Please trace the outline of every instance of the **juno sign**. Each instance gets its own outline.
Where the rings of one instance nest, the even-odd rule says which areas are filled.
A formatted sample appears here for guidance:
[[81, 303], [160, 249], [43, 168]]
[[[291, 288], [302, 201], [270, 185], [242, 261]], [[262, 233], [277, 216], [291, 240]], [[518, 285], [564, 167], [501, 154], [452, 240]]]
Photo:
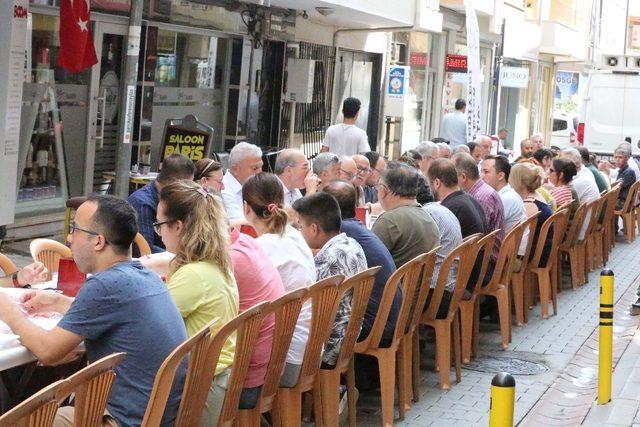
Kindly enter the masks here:
[[522, 88], [527, 89], [529, 82], [529, 68], [523, 67], [513, 67], [503, 66], [500, 71], [500, 86], [503, 87], [518, 88]]

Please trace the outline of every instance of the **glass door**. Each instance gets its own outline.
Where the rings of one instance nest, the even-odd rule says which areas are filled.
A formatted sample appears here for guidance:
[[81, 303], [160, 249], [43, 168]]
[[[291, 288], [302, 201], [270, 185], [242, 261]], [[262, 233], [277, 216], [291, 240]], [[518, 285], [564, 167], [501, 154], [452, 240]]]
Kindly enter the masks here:
[[124, 25], [96, 22], [94, 30], [94, 43], [100, 63], [91, 68], [91, 83], [89, 109], [89, 116], [86, 139], [85, 173], [84, 194], [90, 194], [95, 192], [104, 193], [108, 189], [111, 182], [110, 172], [115, 171], [117, 141], [119, 122], [121, 115], [118, 110], [122, 91], [121, 86], [122, 74], [124, 70], [124, 61], [123, 49], [125, 48], [127, 27]]

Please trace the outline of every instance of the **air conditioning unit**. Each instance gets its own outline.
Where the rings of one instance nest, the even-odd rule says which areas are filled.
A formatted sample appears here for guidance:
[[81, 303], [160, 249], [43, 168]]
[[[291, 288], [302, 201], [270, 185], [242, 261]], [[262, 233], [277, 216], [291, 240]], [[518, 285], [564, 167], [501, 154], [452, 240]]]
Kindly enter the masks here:
[[606, 69], [623, 69], [627, 67], [627, 59], [625, 56], [617, 55], [600, 55], [597, 61], [597, 68]]

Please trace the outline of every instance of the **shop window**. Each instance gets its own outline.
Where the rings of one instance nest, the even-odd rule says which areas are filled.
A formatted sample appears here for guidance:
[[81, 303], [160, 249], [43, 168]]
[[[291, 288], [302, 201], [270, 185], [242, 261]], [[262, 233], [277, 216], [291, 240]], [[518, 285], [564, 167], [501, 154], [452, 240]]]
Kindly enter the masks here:
[[577, 10], [578, 6], [576, 0], [551, 0], [550, 8], [549, 13], [549, 20], [553, 21], [570, 26], [574, 26], [576, 24]]

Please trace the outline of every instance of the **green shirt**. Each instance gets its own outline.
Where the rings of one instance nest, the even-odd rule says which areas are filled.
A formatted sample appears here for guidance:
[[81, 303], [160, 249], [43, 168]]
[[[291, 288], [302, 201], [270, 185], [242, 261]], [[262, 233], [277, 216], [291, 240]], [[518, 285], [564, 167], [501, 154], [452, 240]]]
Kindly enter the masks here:
[[[212, 333], [217, 332], [221, 327], [238, 314], [239, 308], [239, 297], [235, 280], [231, 274], [231, 279], [226, 278], [218, 266], [205, 262], [195, 262], [181, 267], [169, 278], [167, 285], [170, 293], [184, 320], [188, 337], [192, 336], [213, 319], [217, 317], [220, 319], [212, 326]], [[232, 364], [235, 350], [235, 334], [224, 344], [216, 370], [216, 375]]]
[[594, 176], [598, 189], [600, 193], [609, 189], [609, 188], [606, 181], [604, 177], [597, 168], [597, 167], [592, 164], [587, 165], [587, 167], [591, 172]]
[[430, 251], [439, 244], [439, 230], [434, 220], [419, 204], [415, 204], [399, 206], [382, 214], [375, 222], [372, 230], [382, 241], [389, 250], [395, 263], [398, 268], [417, 256]]

